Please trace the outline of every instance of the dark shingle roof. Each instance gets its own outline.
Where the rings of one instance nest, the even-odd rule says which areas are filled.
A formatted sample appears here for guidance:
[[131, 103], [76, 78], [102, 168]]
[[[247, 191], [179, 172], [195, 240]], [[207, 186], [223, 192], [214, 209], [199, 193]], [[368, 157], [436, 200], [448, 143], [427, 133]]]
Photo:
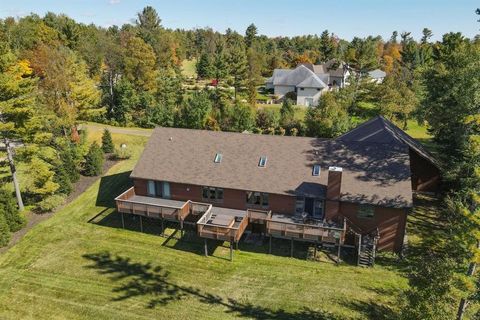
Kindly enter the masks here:
[[338, 141], [363, 142], [367, 142], [385, 144], [395, 144], [406, 145], [414, 150], [418, 154], [439, 168], [441, 167], [438, 162], [428, 150], [419, 142], [410, 136], [387, 119], [382, 116], [378, 116], [360, 125], [356, 128], [337, 138]]
[[[391, 148], [385, 148], [381, 144], [328, 140], [312, 138], [263, 135], [168, 128], [160, 128], [155, 129], [141, 157], [131, 175], [132, 178], [149, 179], [191, 184], [292, 195], [297, 194], [323, 196], [326, 188], [329, 166], [339, 166], [343, 168], [342, 185], [342, 200], [347, 201], [397, 207], [410, 207], [412, 202], [408, 149], [402, 145]], [[312, 176], [313, 164], [321, 164], [321, 176]], [[265, 168], [258, 167], [260, 156], [267, 156], [268, 160]], [[213, 163], [216, 152], [223, 155], [221, 163]]]

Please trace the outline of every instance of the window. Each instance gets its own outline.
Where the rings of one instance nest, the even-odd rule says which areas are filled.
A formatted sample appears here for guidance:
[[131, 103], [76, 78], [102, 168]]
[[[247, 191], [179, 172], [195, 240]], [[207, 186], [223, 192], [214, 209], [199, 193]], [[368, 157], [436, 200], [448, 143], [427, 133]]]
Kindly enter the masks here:
[[313, 217], [315, 218], [322, 219], [324, 214], [324, 202], [321, 200], [315, 200], [314, 202], [314, 206]]
[[312, 175], [315, 176], [319, 176], [320, 174], [320, 165], [315, 165], [313, 166]]
[[357, 212], [357, 217], [360, 218], [365, 218], [370, 219], [374, 217], [374, 213], [375, 209], [374, 207], [370, 205], [366, 205], [362, 204], [363, 205], [359, 205]]
[[305, 200], [303, 197], [297, 197], [296, 200], [296, 208], [295, 210], [296, 214], [302, 214], [304, 212]]
[[300, 88], [301, 91], [304, 91], [305, 88]]
[[147, 186], [147, 192], [149, 196], [154, 196], [156, 195], [155, 186], [155, 182], [151, 180], [149, 180]]
[[265, 167], [267, 162], [267, 157], [265, 156], [264, 156], [260, 157], [260, 158], [258, 166], [261, 167]]
[[214, 161], [216, 163], [220, 163], [222, 159], [222, 155], [221, 153], [217, 153], [215, 156]]
[[268, 193], [256, 192], [251, 191], [247, 191], [246, 194], [246, 203], [251, 205], [256, 206], [268, 207], [269, 203], [269, 198]]
[[223, 190], [222, 188], [210, 187], [203, 187], [202, 192], [202, 197], [204, 200], [217, 201], [222, 201], [223, 199]]

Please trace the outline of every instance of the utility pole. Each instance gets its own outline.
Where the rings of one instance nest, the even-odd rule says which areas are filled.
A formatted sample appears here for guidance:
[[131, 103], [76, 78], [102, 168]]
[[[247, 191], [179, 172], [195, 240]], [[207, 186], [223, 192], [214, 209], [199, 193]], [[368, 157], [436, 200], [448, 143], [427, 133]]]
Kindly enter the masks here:
[[10, 168], [16, 195], [18, 206], [20, 211], [24, 211], [24, 206], [22, 198], [18, 181], [16, 173], [16, 169], [13, 158], [13, 153], [10, 145], [10, 141], [6, 138], [4, 138], [7, 153], [7, 157], [9, 164]]

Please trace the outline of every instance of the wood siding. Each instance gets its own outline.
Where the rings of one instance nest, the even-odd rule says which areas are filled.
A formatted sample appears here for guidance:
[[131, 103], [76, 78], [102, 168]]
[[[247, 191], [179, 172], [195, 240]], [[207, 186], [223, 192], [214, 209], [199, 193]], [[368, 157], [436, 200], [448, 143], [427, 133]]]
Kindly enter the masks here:
[[[202, 198], [202, 186], [193, 185], [178, 183], [170, 183], [170, 191], [172, 200], [192, 201], [210, 203], [216, 206], [242, 210], [253, 209], [270, 210], [273, 212], [287, 214], [294, 214], [295, 210], [295, 197], [286, 195], [274, 194], [269, 194], [269, 206], [267, 207], [250, 205], [247, 206], [246, 199], [246, 190], [228, 189], [224, 189], [224, 194], [223, 201], [211, 201]], [[134, 179], [135, 194], [147, 196], [147, 180], [138, 179]]]
[[405, 209], [401, 209], [382, 207], [375, 207], [374, 215], [373, 218], [357, 218], [358, 204], [341, 202], [340, 205], [340, 214], [344, 216], [352, 222], [356, 226], [367, 232], [375, 228], [379, 228], [380, 238], [378, 244], [378, 249], [382, 250], [399, 252], [402, 248], [406, 224], [406, 213]]
[[438, 168], [430, 162], [417, 154], [417, 153], [410, 148], [410, 161], [412, 188], [413, 190], [427, 192], [437, 192], [439, 188], [441, 178], [440, 177], [440, 172]]

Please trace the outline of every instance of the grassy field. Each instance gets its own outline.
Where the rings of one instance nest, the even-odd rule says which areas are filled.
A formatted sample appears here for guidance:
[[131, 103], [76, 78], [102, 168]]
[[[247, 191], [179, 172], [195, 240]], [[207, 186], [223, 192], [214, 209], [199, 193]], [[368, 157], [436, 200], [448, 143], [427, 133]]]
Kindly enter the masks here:
[[182, 75], [186, 77], [191, 77], [196, 78], [196, 59], [191, 59], [193, 60], [184, 60], [182, 64]]
[[[210, 243], [211, 256], [207, 258], [202, 255], [202, 244], [191, 232], [181, 239], [159, 237], [158, 222], [145, 223], [146, 233], [139, 233], [138, 220], [127, 219], [127, 229], [121, 229], [118, 214], [114, 213], [113, 198], [130, 185], [128, 177], [148, 137], [120, 134], [113, 134], [115, 144], [124, 142], [131, 146], [134, 157], [117, 164], [87, 191], [52, 217], [33, 228], [18, 244], [0, 256], [0, 319], [228, 319], [241, 318], [264, 319], [387, 319], [396, 306], [395, 299], [407, 285], [404, 274], [387, 259], [379, 262], [374, 269], [363, 269], [348, 264], [336, 265], [330, 262], [306, 261], [308, 247], [297, 245], [296, 258], [286, 257], [288, 245], [276, 240], [280, 248], [267, 256], [265, 246], [249, 247], [242, 243], [232, 262], [227, 261], [228, 249], [219, 243]], [[91, 139], [99, 139], [99, 133], [91, 130]]]

